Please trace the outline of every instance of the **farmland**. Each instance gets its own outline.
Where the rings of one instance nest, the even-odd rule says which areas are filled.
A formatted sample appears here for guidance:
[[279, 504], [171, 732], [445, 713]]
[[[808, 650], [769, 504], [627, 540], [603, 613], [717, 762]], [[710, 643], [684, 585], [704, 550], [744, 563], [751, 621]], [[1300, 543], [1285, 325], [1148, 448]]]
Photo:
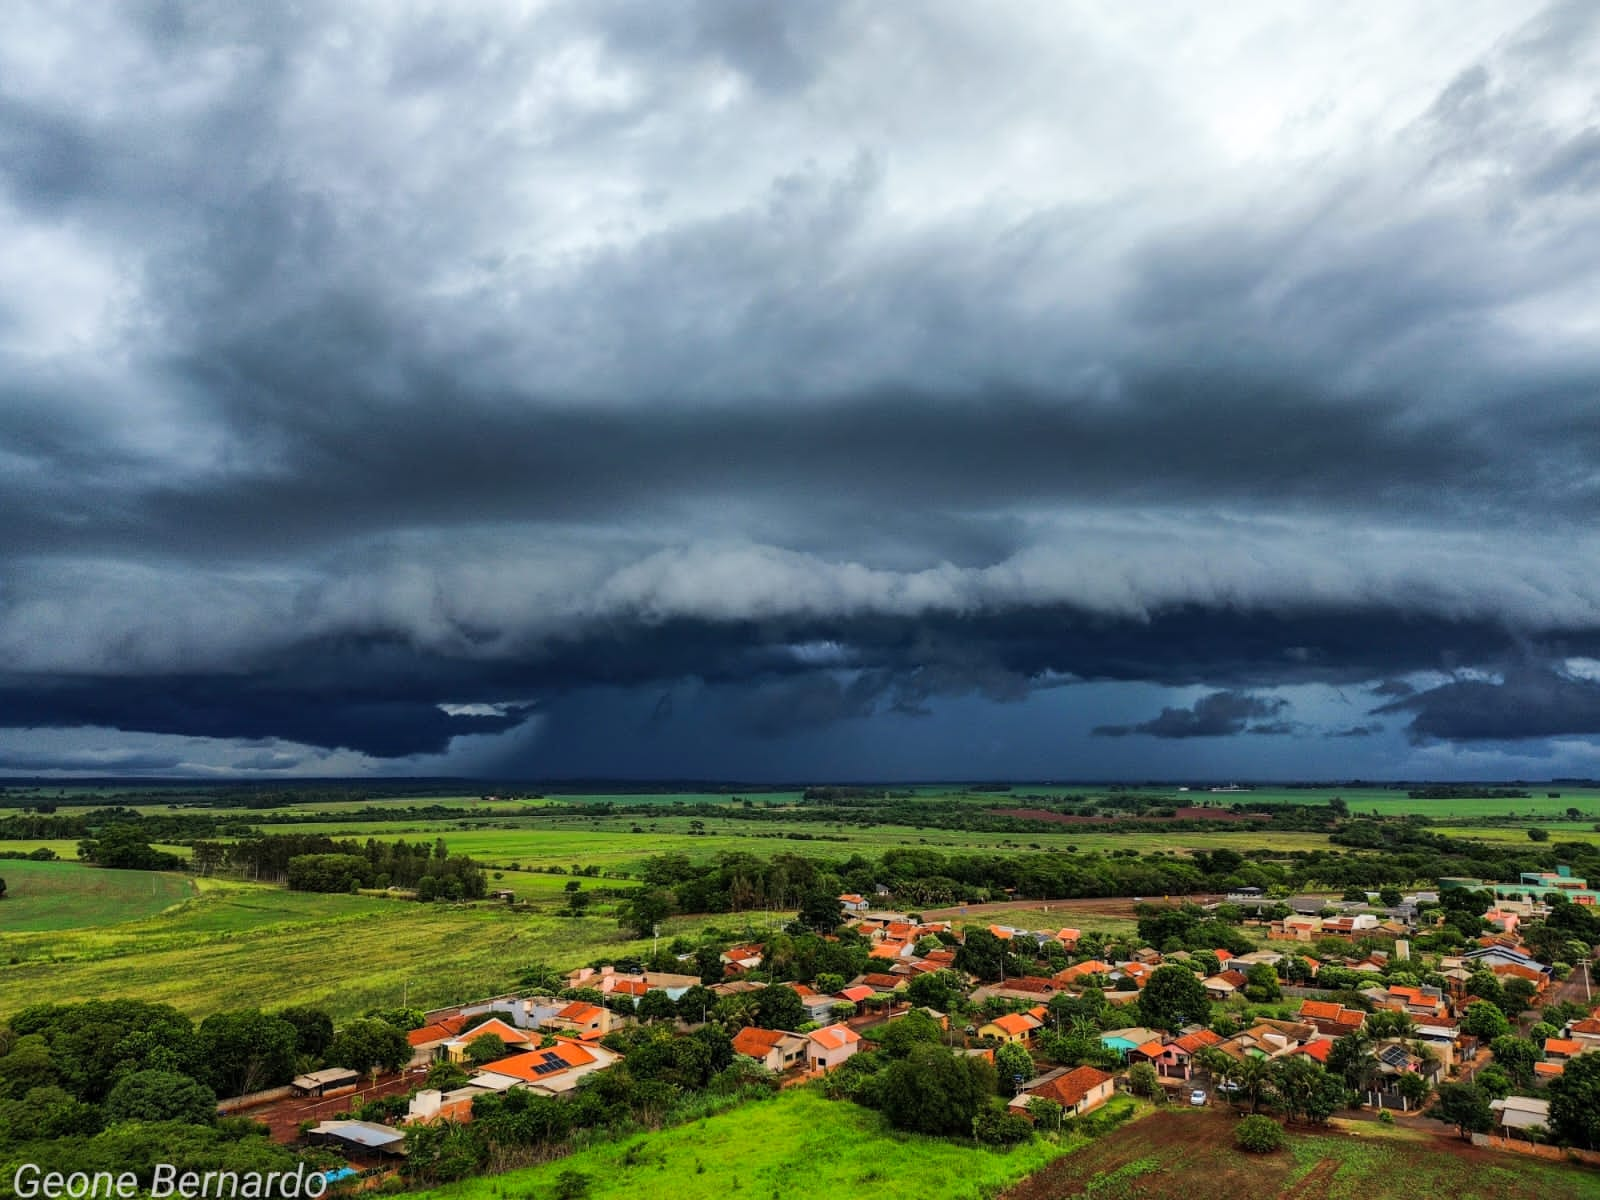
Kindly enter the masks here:
[[[568, 969], [603, 955], [616, 956], [648, 949], [649, 942], [628, 939], [599, 904], [597, 915], [574, 919], [554, 915], [554, 903], [522, 913], [494, 904], [425, 906], [403, 901], [292, 892], [271, 886], [197, 880], [197, 894], [164, 912], [115, 925], [5, 935], [0, 966], [0, 1013], [9, 1013], [46, 995], [62, 1002], [113, 995], [169, 1003], [196, 1017], [220, 1009], [305, 1003], [323, 1006], [339, 1019], [379, 1004], [443, 1005], [507, 990], [526, 966], [542, 962]], [[696, 930], [713, 922], [700, 918], [678, 918], [664, 923], [663, 936]], [[183, 878], [124, 871], [148, 886], [152, 877], [186, 888]], [[90, 869], [68, 864], [39, 864], [63, 873], [88, 873]], [[745, 919], [728, 916], [721, 921], [731, 929], [743, 929]]]
[[73, 863], [0, 862], [0, 876], [8, 883], [8, 895], [0, 914], [6, 934], [94, 928], [150, 917], [195, 894], [192, 881], [177, 875], [146, 872], [100, 870]]
[[777, 1097], [663, 1131], [596, 1146], [542, 1166], [440, 1188], [421, 1194], [439, 1200], [486, 1200], [499, 1195], [556, 1196], [562, 1175], [570, 1173], [587, 1177], [586, 1200], [635, 1200], [639, 1197], [670, 1196], [678, 1200], [719, 1200], [734, 1193], [755, 1196], [803, 1196], [810, 1200], [858, 1200], [863, 1196], [915, 1196], [930, 1200], [978, 1200], [1025, 1176], [1076, 1144], [1037, 1140], [1008, 1152], [890, 1131], [878, 1114], [847, 1102], [826, 1100], [809, 1089], [790, 1089]]
[[1159, 1113], [1125, 1126], [1070, 1155], [1060, 1158], [1004, 1195], [1005, 1200], [1052, 1200], [1059, 1196], [1081, 1195], [1113, 1200], [1147, 1200], [1181, 1195], [1188, 1200], [1237, 1200], [1241, 1196], [1291, 1196], [1298, 1200], [1429, 1200], [1440, 1196], [1458, 1200], [1591, 1200], [1600, 1195], [1600, 1178], [1593, 1171], [1477, 1150], [1448, 1135], [1397, 1127], [1389, 1131], [1373, 1123], [1345, 1122], [1339, 1131], [1291, 1134], [1288, 1149], [1267, 1156], [1247, 1155], [1232, 1147], [1233, 1118], [1214, 1110]]

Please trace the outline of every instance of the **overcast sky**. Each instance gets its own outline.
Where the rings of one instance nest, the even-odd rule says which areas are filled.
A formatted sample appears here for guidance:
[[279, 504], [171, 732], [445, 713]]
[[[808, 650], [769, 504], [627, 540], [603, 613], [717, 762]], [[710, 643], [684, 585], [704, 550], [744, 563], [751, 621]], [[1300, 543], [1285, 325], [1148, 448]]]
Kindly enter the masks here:
[[578, 0], [546, 4], [11, 4], [0, 48], [0, 773], [394, 773], [732, 778], [1533, 777], [1600, 774], [1600, 5], [1447, 0], [1342, 9], [1322, 3], [1034, 4]]

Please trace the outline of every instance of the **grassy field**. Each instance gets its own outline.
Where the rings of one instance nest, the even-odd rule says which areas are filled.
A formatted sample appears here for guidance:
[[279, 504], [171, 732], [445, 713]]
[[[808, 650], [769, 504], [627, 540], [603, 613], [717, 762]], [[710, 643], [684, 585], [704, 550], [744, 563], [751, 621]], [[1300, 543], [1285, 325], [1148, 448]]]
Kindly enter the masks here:
[[[196, 1017], [220, 1009], [305, 1003], [323, 1005], [339, 1020], [376, 1005], [440, 1006], [511, 989], [521, 969], [538, 962], [569, 969], [599, 957], [648, 950], [650, 942], [628, 939], [611, 916], [557, 917], [553, 900], [540, 911], [523, 914], [498, 905], [418, 905], [410, 902], [290, 892], [276, 887], [197, 880], [198, 894], [159, 914], [113, 926], [5, 935], [0, 941], [0, 1016], [43, 998], [66, 1001], [118, 996], [169, 1003]], [[663, 937], [695, 931], [715, 922], [680, 917], [664, 923]], [[733, 932], [745, 928], [745, 917], [723, 916], [719, 925]]]
[[1234, 1148], [1231, 1135], [1236, 1119], [1218, 1110], [1168, 1111], [1122, 1127], [1074, 1154], [1059, 1159], [1004, 1195], [1006, 1200], [1042, 1200], [1081, 1195], [1110, 1200], [1150, 1200], [1178, 1196], [1191, 1200], [1237, 1200], [1241, 1197], [1287, 1196], [1299, 1200], [1590, 1200], [1600, 1196], [1600, 1172], [1475, 1149], [1448, 1135], [1348, 1121], [1339, 1132], [1291, 1134], [1287, 1149], [1268, 1155], [1247, 1155]]
[[179, 875], [151, 872], [106, 870], [69, 863], [41, 863], [22, 861], [0, 861], [0, 876], [8, 885], [7, 899], [0, 901], [0, 929], [6, 934], [102, 927], [149, 917], [196, 894], [193, 882]]
[[675, 1200], [725, 1200], [729, 1196], [804, 1197], [808, 1200], [860, 1200], [864, 1197], [917, 1197], [921, 1200], [978, 1200], [1029, 1174], [1076, 1144], [1039, 1141], [1005, 1152], [892, 1132], [876, 1113], [845, 1101], [831, 1102], [807, 1089], [791, 1089], [774, 1098], [661, 1132], [597, 1146], [546, 1165], [444, 1187], [422, 1194], [440, 1200], [487, 1200], [501, 1196], [542, 1198], [557, 1195], [557, 1178], [570, 1171], [588, 1178], [587, 1200], [637, 1200], [641, 1197], [671, 1197]]

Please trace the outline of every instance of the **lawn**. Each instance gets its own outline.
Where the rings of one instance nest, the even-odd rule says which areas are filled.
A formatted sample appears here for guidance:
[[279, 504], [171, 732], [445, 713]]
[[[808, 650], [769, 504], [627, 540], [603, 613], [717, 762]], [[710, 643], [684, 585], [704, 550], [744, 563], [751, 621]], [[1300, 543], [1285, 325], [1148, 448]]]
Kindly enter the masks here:
[[861, 1200], [865, 1197], [916, 1197], [920, 1200], [978, 1200], [1031, 1173], [1075, 1144], [1039, 1141], [1005, 1152], [891, 1131], [876, 1113], [844, 1101], [829, 1101], [802, 1087], [690, 1124], [593, 1147], [549, 1164], [443, 1187], [422, 1194], [441, 1200], [487, 1200], [504, 1195], [542, 1199], [557, 1195], [559, 1177], [570, 1171], [588, 1178], [585, 1200], [638, 1200], [642, 1197], [671, 1197], [675, 1200], [726, 1200], [731, 1196], [803, 1198], [807, 1200]]
[[[117, 996], [169, 1003], [196, 1017], [220, 1009], [305, 1003], [322, 1005], [340, 1020], [377, 1005], [440, 1006], [510, 990], [521, 970], [537, 962], [569, 969], [603, 956], [619, 956], [648, 948], [651, 943], [628, 938], [609, 915], [571, 919], [555, 916], [553, 898], [531, 913], [492, 904], [446, 905], [291, 892], [276, 887], [198, 880], [198, 894], [165, 912], [115, 926], [7, 935], [0, 947], [0, 1016], [46, 997], [63, 1002]], [[746, 917], [723, 916], [719, 919], [677, 918], [664, 923], [664, 938], [717, 923], [733, 932], [745, 929]], [[758, 926], [777, 918], [754, 914]]]
[[68, 862], [49, 863], [7, 860], [0, 862], [0, 876], [8, 885], [7, 898], [0, 902], [0, 927], [7, 935], [41, 931], [51, 931], [108, 926], [152, 916], [196, 894], [192, 881], [178, 874], [99, 869]]
[[1600, 1197], [1600, 1175], [1588, 1170], [1475, 1149], [1450, 1136], [1355, 1122], [1336, 1132], [1291, 1134], [1287, 1149], [1268, 1155], [1247, 1155], [1234, 1148], [1231, 1134], [1237, 1119], [1220, 1110], [1166, 1110], [1116, 1130], [1077, 1153], [1059, 1159], [1004, 1195], [1007, 1200], [1044, 1200], [1079, 1195], [1106, 1200], [1154, 1200], [1181, 1195], [1186, 1200], [1237, 1200], [1241, 1197], [1289, 1196], [1302, 1200], [1591, 1200]]

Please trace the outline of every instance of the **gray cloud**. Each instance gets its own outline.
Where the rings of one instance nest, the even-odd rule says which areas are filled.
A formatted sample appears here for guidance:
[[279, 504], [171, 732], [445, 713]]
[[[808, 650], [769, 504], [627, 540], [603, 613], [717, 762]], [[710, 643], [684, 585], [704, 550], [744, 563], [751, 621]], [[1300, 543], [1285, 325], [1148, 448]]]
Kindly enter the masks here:
[[1288, 707], [1287, 701], [1222, 690], [1200, 697], [1191, 707], [1165, 707], [1156, 718], [1133, 725], [1101, 725], [1092, 730], [1098, 736], [1121, 737], [1137, 734], [1169, 739], [1224, 737], [1247, 733], [1278, 735], [1294, 732], [1291, 722], [1267, 719], [1276, 717]]
[[1472, 678], [1458, 679], [1382, 706], [1377, 712], [1412, 712], [1407, 731], [1412, 740], [1499, 741], [1600, 734], [1600, 684], [1591, 679], [1574, 678], [1537, 664], [1522, 663], [1506, 671], [1500, 682]]
[[[511, 14], [493, 4], [411, 15], [352, 3], [307, 11], [106, 5], [19, 8], [0, 62], [0, 540], [0, 723], [294, 741], [393, 758], [444, 751], [460, 736], [509, 733], [589, 687], [645, 688], [657, 698], [689, 679], [744, 691], [727, 724], [758, 737], [928, 712], [943, 698], [1015, 702], [1067, 681], [1139, 680], [1245, 691], [1304, 681], [1356, 682], [1591, 651], [1600, 636], [1594, 277], [1600, 269], [1595, 117], [1556, 102], [1600, 70], [1590, 6], [1397, 8], [1361, 31], [1239, 7], [1195, 56], [1183, 12], [1076, 13], [936, 4], [912, 20], [848, 1], [769, 11], [709, 0], [673, 9], [618, 0]], [[1298, 733], [1273, 714], [1170, 709], [1145, 726]], [[1452, 719], [1383, 682], [1420, 737], [1495, 724]], [[504, 715], [448, 715], [439, 704], [509, 703]]]

